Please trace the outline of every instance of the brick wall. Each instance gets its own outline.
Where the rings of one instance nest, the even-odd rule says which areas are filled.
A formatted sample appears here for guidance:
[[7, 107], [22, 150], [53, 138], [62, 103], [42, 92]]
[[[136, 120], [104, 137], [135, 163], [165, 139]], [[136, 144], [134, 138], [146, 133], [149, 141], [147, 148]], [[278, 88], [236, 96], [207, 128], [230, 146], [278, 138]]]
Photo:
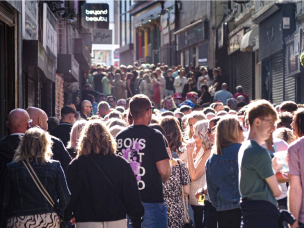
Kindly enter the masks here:
[[63, 87], [64, 79], [60, 75], [56, 74], [55, 92], [55, 116], [60, 119], [61, 118], [60, 115], [61, 108], [64, 106], [64, 94]]

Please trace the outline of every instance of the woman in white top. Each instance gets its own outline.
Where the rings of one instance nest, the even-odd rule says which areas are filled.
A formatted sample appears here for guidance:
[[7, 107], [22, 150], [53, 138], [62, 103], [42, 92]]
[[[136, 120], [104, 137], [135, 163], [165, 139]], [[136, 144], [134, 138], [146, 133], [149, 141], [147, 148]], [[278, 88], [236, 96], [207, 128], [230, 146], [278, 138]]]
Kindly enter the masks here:
[[188, 143], [187, 146], [188, 168], [190, 173], [191, 180], [190, 195], [190, 203], [192, 208], [194, 212], [194, 222], [196, 228], [202, 228], [203, 224], [204, 206], [199, 204], [198, 200], [195, 196], [196, 191], [200, 188], [206, 184], [205, 165], [208, 158], [210, 154], [211, 144], [206, 134], [208, 127], [208, 120], [202, 120], [195, 123], [193, 127], [193, 137], [194, 141]]

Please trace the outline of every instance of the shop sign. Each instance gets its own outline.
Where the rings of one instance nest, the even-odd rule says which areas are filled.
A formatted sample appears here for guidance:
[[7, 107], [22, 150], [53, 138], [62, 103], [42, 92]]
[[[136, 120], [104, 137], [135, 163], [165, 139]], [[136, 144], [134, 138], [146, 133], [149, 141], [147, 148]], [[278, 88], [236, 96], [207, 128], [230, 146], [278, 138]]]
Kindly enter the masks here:
[[92, 32], [93, 44], [112, 44], [112, 30], [102, 29], [93, 29]]
[[119, 59], [120, 58], [120, 54], [118, 50], [115, 50], [114, 53], [114, 59]]
[[26, 0], [22, 0], [22, 33], [23, 39], [28, 40], [38, 40], [38, 2], [36, 1]]
[[286, 60], [287, 72], [287, 76], [290, 76], [296, 74], [300, 72], [299, 50], [299, 44], [298, 33], [294, 34], [296, 35], [289, 37], [291, 38], [286, 39]]
[[228, 55], [229, 55], [236, 51], [240, 49], [241, 42], [244, 35], [244, 29], [241, 30], [235, 34], [229, 39], [228, 50]]
[[283, 29], [290, 29], [290, 18], [288, 17], [283, 17]]
[[52, 55], [51, 56], [56, 58], [57, 56], [57, 39], [56, 24], [56, 20], [54, 16], [48, 7], [47, 3], [44, 3], [43, 6], [43, 45], [46, 50], [48, 55]]
[[178, 51], [186, 48], [200, 43], [207, 39], [208, 39], [208, 33], [209, 23], [207, 20], [196, 25], [195, 26], [177, 34], [177, 49]]
[[92, 28], [109, 29], [109, 5], [106, 3], [85, 3], [83, 7], [83, 9], [82, 26], [86, 28]]
[[279, 11], [273, 15], [259, 24], [259, 60], [263, 60], [269, 57], [279, 51], [283, 49], [283, 34], [282, 15]]
[[218, 44], [218, 48], [222, 48], [223, 47], [224, 39], [224, 23], [222, 23], [220, 27], [220, 28], [217, 29], [217, 36], [218, 34], [217, 38]]

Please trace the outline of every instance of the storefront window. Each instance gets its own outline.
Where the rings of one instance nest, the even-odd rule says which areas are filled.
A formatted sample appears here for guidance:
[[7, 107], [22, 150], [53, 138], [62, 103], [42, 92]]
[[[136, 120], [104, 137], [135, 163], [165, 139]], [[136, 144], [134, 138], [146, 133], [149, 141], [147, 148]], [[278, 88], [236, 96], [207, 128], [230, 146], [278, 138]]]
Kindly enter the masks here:
[[298, 16], [304, 14], [304, 0], [297, 2], [297, 14]]

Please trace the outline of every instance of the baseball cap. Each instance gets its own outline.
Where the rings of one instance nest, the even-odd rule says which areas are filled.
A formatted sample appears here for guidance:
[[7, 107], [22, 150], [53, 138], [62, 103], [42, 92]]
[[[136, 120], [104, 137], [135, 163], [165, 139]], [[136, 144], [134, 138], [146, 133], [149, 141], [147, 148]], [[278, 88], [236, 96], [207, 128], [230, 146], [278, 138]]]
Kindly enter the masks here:
[[186, 94], [186, 97], [189, 98], [198, 98], [198, 96], [190, 92]]
[[175, 99], [181, 99], [185, 100], [184, 96], [183, 98], [181, 94], [182, 93], [175, 93], [173, 97]]
[[185, 101], [179, 105], [179, 109], [182, 105], [186, 105], [191, 107], [192, 108], [193, 108], [195, 104], [190, 101], [191, 100], [187, 100]]

